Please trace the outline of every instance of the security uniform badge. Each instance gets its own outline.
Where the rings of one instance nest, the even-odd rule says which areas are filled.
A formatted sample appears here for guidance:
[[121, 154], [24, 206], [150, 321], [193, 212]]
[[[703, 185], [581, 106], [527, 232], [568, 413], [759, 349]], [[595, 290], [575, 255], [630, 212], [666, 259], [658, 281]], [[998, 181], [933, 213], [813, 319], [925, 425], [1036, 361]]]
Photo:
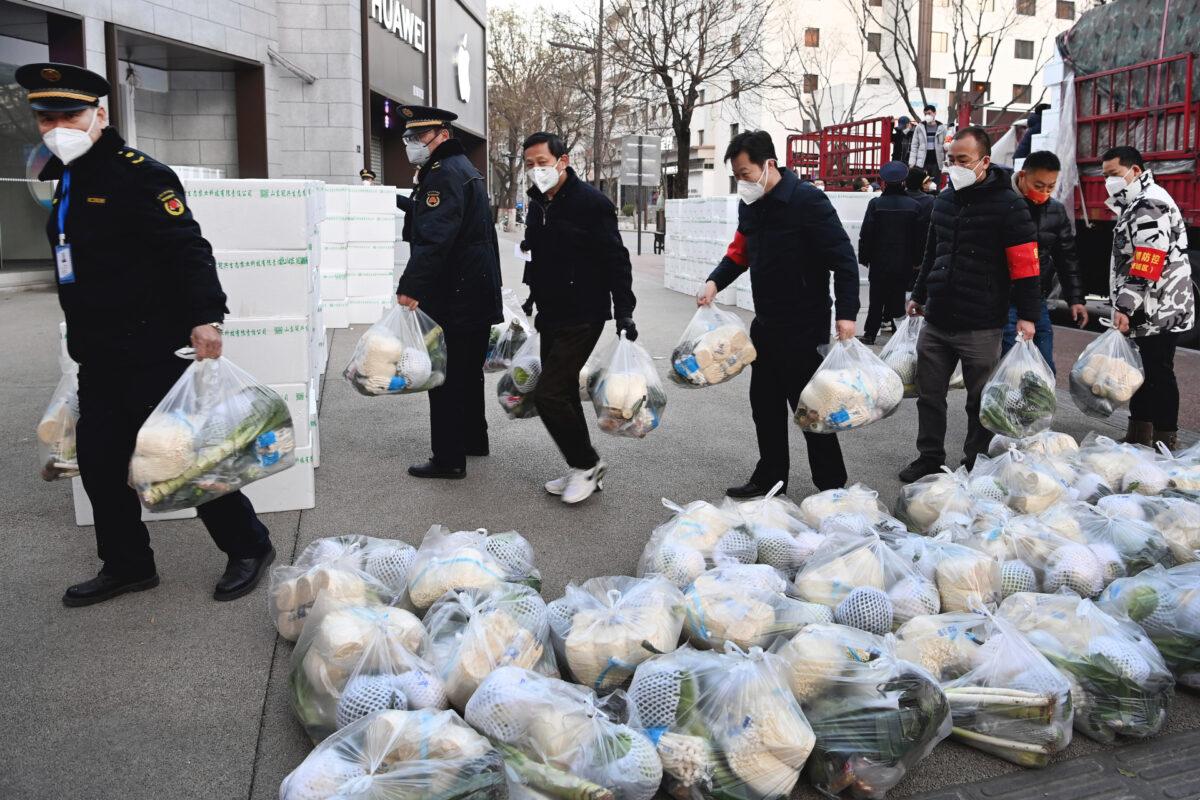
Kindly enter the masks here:
[[440, 203], [440, 191], [431, 191], [427, 193], [425, 200], [427, 206], [431, 208], [436, 208]]
[[158, 200], [162, 202], [164, 209], [169, 215], [176, 216], [182, 215], [186, 210], [184, 204], [175, 194], [171, 189], [158, 194]]

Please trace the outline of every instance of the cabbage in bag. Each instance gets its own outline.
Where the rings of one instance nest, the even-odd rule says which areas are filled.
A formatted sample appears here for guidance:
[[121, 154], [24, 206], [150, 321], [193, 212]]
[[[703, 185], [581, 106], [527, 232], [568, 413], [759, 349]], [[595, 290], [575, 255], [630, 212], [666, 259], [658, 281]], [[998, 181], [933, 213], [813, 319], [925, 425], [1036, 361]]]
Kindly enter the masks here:
[[422, 311], [397, 305], [389, 310], [365, 332], [357, 344], [350, 362], [342, 374], [362, 395], [370, 396], [423, 392], [438, 387], [445, 381], [447, 354], [443, 329]]
[[76, 444], [76, 428], [79, 417], [78, 388], [78, 367], [74, 367], [63, 374], [37, 427], [38, 447], [41, 477], [47, 481], [74, 477], [79, 474]]
[[541, 585], [540, 574], [535, 565], [533, 549], [527, 540], [515, 531], [491, 534], [485, 530], [452, 532], [441, 526], [434, 524], [425, 535], [418, 549], [409, 573], [408, 588], [410, 602], [416, 609], [424, 611], [448, 592], [470, 589], [488, 589], [506, 582], [521, 583], [539, 592]]
[[744, 649], [755, 647], [769, 647], [778, 637], [791, 635], [807, 624], [833, 621], [833, 614], [830, 608], [814, 602], [808, 602], [787, 596], [788, 582], [774, 569], [765, 565], [738, 565], [713, 568], [697, 578], [685, 593], [688, 638], [698, 648], [723, 649], [728, 642]]
[[807, 432], [830, 433], [860, 428], [891, 415], [898, 407], [905, 391], [900, 376], [857, 339], [850, 338], [834, 343], [809, 382], [802, 391], [794, 418], [797, 425]]
[[697, 309], [672, 354], [672, 369], [668, 374], [671, 380], [683, 386], [698, 387], [713, 385], [729, 381], [755, 360], [757, 354], [745, 325], [736, 314], [721, 309], [713, 303]]
[[1054, 376], [1046, 362], [1031, 340], [1018, 337], [1015, 344], [1002, 359], [985, 386], [981, 397], [980, 420], [983, 426], [994, 433], [1015, 438], [1024, 438], [1049, 428], [1057, 406]]
[[920, 331], [924, 324], [924, 318], [920, 316], [906, 316], [896, 324], [895, 332], [882, 348], [879, 354], [880, 359], [897, 373], [904, 385], [904, 398], [917, 398], [917, 368], [918, 362], [917, 347]]
[[537, 385], [542, 369], [540, 339], [539, 333], [533, 330], [513, 357], [510, 366], [501, 376], [497, 385], [497, 397], [500, 405], [510, 419], [525, 419], [534, 417], [538, 414], [534, 398]]
[[1119, 579], [1106, 588], [1097, 603], [1100, 608], [1116, 617], [1126, 616], [1139, 624], [1154, 644], [1180, 684], [1195, 689], [1200, 689], [1200, 564], [1190, 563], [1169, 569], [1154, 566], [1133, 577]]
[[643, 438], [660, 425], [667, 400], [661, 381], [655, 369], [650, 355], [642, 346], [627, 340], [623, 331], [610, 359], [597, 379], [592, 398], [600, 429], [613, 435], [636, 438]]
[[193, 362], [145, 421], [138, 433], [130, 465], [130, 485], [135, 489], [143, 506], [150, 511], [172, 511], [195, 507], [292, 466], [296, 462], [293, 424], [287, 404], [276, 392], [259, 382], [224, 357]]
[[719, 566], [736, 562], [765, 564], [777, 570], [790, 581], [822, 542], [824, 537], [805, 523], [802, 505], [798, 506], [785, 496], [778, 494], [783, 485], [780, 481], [763, 497], [740, 501], [727, 498], [724, 504], [725, 509], [741, 519], [741, 525], [719, 544], [716, 560]]
[[638, 577], [656, 574], [664, 577], [679, 589], [684, 589], [707, 569], [733, 561], [741, 563], [755, 563], [756, 551], [753, 534], [742, 526], [742, 518], [728, 508], [719, 508], [704, 501], [697, 501], [682, 507], [663, 497], [662, 504], [675, 513], [672, 518], [655, 529], [643, 551], [637, 570]]
[[1081, 353], [1070, 373], [1070, 392], [1075, 405], [1087, 415], [1102, 419], [1108, 418], [1117, 409], [1126, 405], [1145, 380], [1140, 354], [1118, 330], [1111, 328], [1090, 343]]

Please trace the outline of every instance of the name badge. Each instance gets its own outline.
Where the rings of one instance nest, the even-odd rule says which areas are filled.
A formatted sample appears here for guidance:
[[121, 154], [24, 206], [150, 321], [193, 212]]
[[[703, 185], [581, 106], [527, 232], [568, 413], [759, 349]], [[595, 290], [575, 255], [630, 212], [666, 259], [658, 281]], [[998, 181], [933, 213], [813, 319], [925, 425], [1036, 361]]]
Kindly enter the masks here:
[[71, 247], [68, 243], [55, 246], [55, 255], [56, 259], [58, 284], [70, 284], [75, 282], [71, 252]]

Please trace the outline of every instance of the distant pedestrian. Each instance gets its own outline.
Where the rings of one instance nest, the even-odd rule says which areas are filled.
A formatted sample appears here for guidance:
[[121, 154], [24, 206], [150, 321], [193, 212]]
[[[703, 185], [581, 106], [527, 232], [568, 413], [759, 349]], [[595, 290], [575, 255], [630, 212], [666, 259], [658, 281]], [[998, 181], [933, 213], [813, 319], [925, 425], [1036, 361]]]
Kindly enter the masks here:
[[1014, 152], [1014, 160], [1028, 157], [1031, 151], [1033, 136], [1041, 132], [1042, 124], [1042, 113], [1052, 107], [1049, 103], [1040, 103], [1031, 111], [1026, 120], [1026, 129]]
[[568, 464], [569, 474], [545, 483], [545, 490], [571, 505], [584, 501], [602, 487], [607, 466], [590, 444], [589, 425], [579, 397], [579, 374], [600, 337], [607, 320], [615, 318], [617, 331], [633, 342], [639, 335], [632, 317], [636, 305], [630, 259], [618, 229], [615, 204], [605, 195], [579, 178], [569, 163], [568, 149], [559, 135], [538, 131], [522, 143], [526, 170], [531, 182], [526, 241], [533, 259], [526, 265], [524, 282], [530, 286], [530, 311], [536, 305], [535, 326], [540, 334], [542, 369], [533, 398], [540, 417]]
[[898, 118], [897, 123], [892, 132], [892, 160], [907, 163], [909, 156], [913, 134], [913, 126], [909, 117], [903, 115]]
[[1110, 283], [1116, 329], [1131, 336], [1142, 357], [1146, 380], [1130, 401], [1126, 442], [1147, 445], [1161, 443], [1172, 449], [1177, 443], [1179, 392], [1173, 363], [1179, 335], [1195, 326], [1195, 310], [1186, 224], [1174, 199], [1157, 183], [1137, 149], [1121, 145], [1102, 154], [1102, 167], [1109, 198], [1107, 204], [1117, 214], [1111, 258]]
[[911, 291], [919, 271], [925, 242], [927, 237], [936, 192], [929, 191], [930, 179], [922, 167], [910, 167], [905, 181], [906, 195], [918, 202], [919, 212], [916, 224], [922, 252], [915, 263], [907, 284], [906, 289]]
[[892, 161], [884, 165], [879, 174], [884, 186], [883, 193], [869, 200], [861, 227], [858, 248], [858, 261], [869, 270], [869, 305], [861, 339], [865, 344], [874, 345], [882, 322], [894, 320], [905, 315], [905, 293], [916, 265], [921, 262], [926, 232], [920, 228], [921, 205], [906, 194], [905, 181], [908, 169], [904, 162]]
[[[1061, 167], [1057, 155], [1048, 151], [1036, 151], [1026, 158], [1022, 169], [1012, 176], [1013, 188], [1026, 199], [1036, 230], [1040, 265], [1041, 313], [1036, 325], [1034, 343], [1052, 370], [1056, 372], [1054, 359], [1053, 330], [1046, 298], [1053, 289], [1056, 275], [1063, 299], [1068, 303], [1074, 321], [1081, 327], [1086, 326], [1088, 319], [1071, 220], [1064, 205], [1052, 197]], [[1010, 308], [1009, 319], [1004, 331], [1003, 354], [1015, 345], [1016, 335], [1017, 307], [1014, 303]]]
[[947, 131], [945, 124], [936, 119], [936, 107], [927, 104], [924, 109], [924, 119], [915, 126], [912, 137], [908, 162], [909, 166], [922, 167], [931, 178], [936, 185], [940, 182], [942, 167], [946, 157], [945, 146]]
[[824, 192], [826, 188], [825, 182], [821, 179], [817, 178], [812, 181], [813, 186], [819, 190]]
[[858, 177], [854, 179], [852, 183], [854, 191], [870, 193], [872, 189], [870, 181], [865, 177]]
[[[734, 136], [724, 155], [738, 181], [738, 228], [725, 256], [711, 274], [697, 303], [704, 306], [748, 269], [756, 314], [750, 333], [758, 355], [751, 368], [750, 401], [760, 456], [749, 482], [726, 491], [733, 499], [761, 496], [782, 480], [786, 492], [790, 469], [788, 435], [790, 408], [795, 410], [800, 393], [823, 359], [817, 347], [828, 343], [831, 310], [835, 310], [838, 339], [854, 337], [859, 304], [859, 279], [852, 245], [827, 195], [800, 181], [791, 170], [780, 170], [771, 136], [763, 131], [747, 131]], [[836, 434], [804, 433], [813, 483], [821, 490], [845, 486], [847, 475]], [[834, 280], [835, 303], [826, 289], [832, 272]]]

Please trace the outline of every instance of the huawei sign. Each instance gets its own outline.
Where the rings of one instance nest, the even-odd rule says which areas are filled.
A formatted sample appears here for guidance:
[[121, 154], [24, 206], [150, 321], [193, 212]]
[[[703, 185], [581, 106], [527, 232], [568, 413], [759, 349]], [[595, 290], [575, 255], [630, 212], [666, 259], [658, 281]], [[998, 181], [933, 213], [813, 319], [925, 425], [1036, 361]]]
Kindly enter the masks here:
[[426, 26], [424, 21], [399, 0], [370, 0], [370, 16], [386, 29], [421, 53], [426, 52]]
[[464, 34], [458, 44], [453, 61], [456, 69], [457, 87], [459, 97], [462, 102], [466, 103], [470, 102], [471, 89], [470, 74], [470, 64], [471, 56], [467, 46], [468, 35]]

